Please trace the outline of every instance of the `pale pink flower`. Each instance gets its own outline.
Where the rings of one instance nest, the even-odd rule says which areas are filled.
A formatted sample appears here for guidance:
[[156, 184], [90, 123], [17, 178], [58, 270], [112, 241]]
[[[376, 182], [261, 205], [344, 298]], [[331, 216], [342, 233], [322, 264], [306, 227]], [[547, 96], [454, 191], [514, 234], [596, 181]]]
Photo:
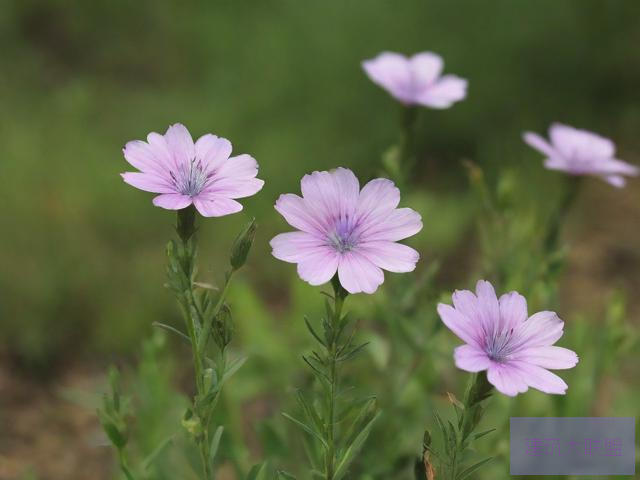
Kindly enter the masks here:
[[169, 127], [165, 135], [152, 132], [147, 137], [147, 142], [136, 140], [127, 143], [123, 150], [126, 160], [140, 172], [124, 172], [122, 176], [125, 182], [142, 190], [160, 194], [153, 199], [154, 205], [167, 209], [175, 210], [182, 209], [192, 204], [204, 217], [214, 217], [232, 214], [242, 210], [242, 205], [233, 199], [251, 196], [258, 192], [264, 184], [263, 180], [257, 179], [258, 165], [255, 159], [245, 154], [229, 158], [233, 148], [229, 140], [210, 134], [203, 135], [195, 143], [187, 129], [181, 124], [175, 124]]
[[442, 57], [432, 52], [422, 52], [409, 57], [394, 52], [383, 52], [373, 59], [365, 60], [362, 65], [369, 78], [375, 83], [383, 88], [400, 102], [406, 105], [420, 105], [437, 109], [449, 108], [452, 104], [465, 98], [467, 89], [467, 80], [461, 78], [454, 75], [447, 75], [441, 76], [444, 64]]
[[489, 282], [481, 280], [476, 284], [476, 294], [466, 290], [455, 292], [452, 296], [454, 307], [444, 304], [438, 304], [438, 312], [445, 325], [466, 344], [456, 348], [454, 354], [456, 366], [464, 371], [475, 372], [487, 370], [488, 381], [501, 393], [512, 396], [525, 392], [531, 387], [550, 394], [564, 394], [568, 387], [562, 379], [546, 369], [566, 369], [574, 367], [579, 360], [574, 351], [553, 345], [563, 334], [563, 323], [554, 312], [546, 311], [536, 313], [529, 317], [525, 298], [516, 292], [506, 293], [498, 299], [493, 287]]
[[615, 146], [612, 141], [597, 134], [558, 123], [553, 123], [549, 130], [550, 143], [538, 134], [530, 132], [525, 132], [523, 138], [526, 143], [546, 156], [545, 168], [563, 171], [571, 175], [594, 175], [619, 188], [626, 184], [624, 176], [637, 176], [640, 172], [640, 168], [615, 158]]
[[422, 222], [419, 214], [408, 208], [397, 208], [400, 200], [400, 192], [389, 179], [376, 179], [369, 182], [360, 190], [359, 181], [350, 169], [339, 168], [332, 171], [316, 172], [304, 176], [301, 181], [302, 197], [292, 194], [282, 194], [274, 206], [288, 223], [299, 231], [281, 234], [271, 240], [273, 255], [280, 260], [297, 264], [298, 275], [312, 285], [320, 285], [329, 281], [337, 272], [340, 283], [350, 293], [373, 293], [384, 280], [382, 269], [393, 272], [408, 272], [413, 271], [420, 255], [414, 249], [396, 242], [414, 235], [422, 229]]

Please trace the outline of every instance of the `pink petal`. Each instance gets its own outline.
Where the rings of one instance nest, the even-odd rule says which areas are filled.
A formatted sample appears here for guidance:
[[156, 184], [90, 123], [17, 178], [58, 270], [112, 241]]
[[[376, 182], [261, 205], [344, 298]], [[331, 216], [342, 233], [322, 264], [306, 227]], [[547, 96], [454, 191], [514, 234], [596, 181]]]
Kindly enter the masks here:
[[203, 190], [203, 193], [237, 199], [252, 196], [262, 189], [264, 182], [263, 180], [254, 178], [240, 178], [226, 177], [224, 178], [217, 178]]
[[156, 193], [175, 193], [175, 187], [171, 185], [164, 179], [155, 174], [135, 172], [126, 172], [121, 175], [125, 182], [135, 187], [144, 191]]
[[528, 383], [523, 377], [522, 373], [518, 369], [508, 365], [492, 362], [491, 366], [488, 368], [487, 377], [488, 381], [500, 392], [508, 396], [515, 396], [519, 393], [525, 393], [528, 389]]
[[411, 72], [408, 59], [404, 56], [400, 54], [389, 52], [383, 52], [373, 59], [364, 61], [362, 65], [366, 73], [372, 81], [386, 90], [394, 97], [403, 102], [408, 103], [413, 101], [413, 94], [411, 86]]
[[362, 292], [370, 294], [375, 292], [380, 284], [384, 282], [384, 276], [382, 270], [364, 257], [355, 251], [350, 251], [341, 255], [338, 269], [339, 279], [341, 284], [348, 292], [353, 294]]
[[428, 107], [442, 109], [450, 107], [452, 104], [465, 98], [467, 89], [467, 80], [458, 77], [453, 75], [445, 75], [433, 85], [429, 87], [418, 96], [418, 103]]
[[161, 159], [162, 163], [170, 170], [176, 169], [178, 165], [176, 159], [170, 150], [165, 137], [155, 132], [151, 132], [147, 137], [147, 141], [157, 157]]
[[456, 290], [452, 296], [455, 309], [470, 320], [481, 322], [481, 317], [478, 308], [478, 299], [473, 292], [466, 290]]
[[135, 140], [127, 143], [123, 150], [124, 157], [132, 166], [144, 173], [152, 173], [165, 178], [170, 178], [169, 173], [170, 164], [167, 157], [163, 152], [143, 141]]
[[563, 155], [569, 158], [612, 157], [615, 153], [615, 145], [611, 140], [589, 131], [577, 129], [570, 126], [557, 123], [553, 123], [549, 130], [549, 135], [552, 143], [556, 149], [560, 151]]
[[505, 331], [515, 327], [520, 324], [526, 321], [528, 317], [527, 304], [526, 300], [523, 296], [516, 292], [512, 291], [501, 296], [499, 300], [499, 304], [501, 323], [501, 331]]
[[578, 357], [576, 353], [571, 350], [562, 347], [552, 346], [546, 346], [544, 347], [536, 347], [523, 349], [513, 356], [514, 360], [530, 363], [548, 369], [566, 369], [573, 368], [578, 362]]
[[516, 328], [514, 335], [518, 340], [514, 340], [514, 349], [516, 344], [522, 347], [527, 348], [539, 346], [548, 346], [552, 345], [562, 336], [564, 323], [555, 312], [544, 311], [534, 314]]
[[409, 59], [413, 81], [418, 91], [434, 83], [441, 73], [443, 68], [444, 63], [442, 57], [432, 52], [423, 52], [414, 55]]
[[387, 242], [381, 241], [379, 242], [368, 242], [358, 245], [358, 252], [375, 265], [387, 271], [399, 273], [413, 271], [420, 256], [417, 251], [405, 245], [392, 242]]
[[306, 204], [320, 215], [326, 218], [343, 217], [354, 217], [359, 195], [359, 183], [352, 171], [344, 168], [338, 168], [330, 172], [314, 172], [301, 178], [301, 190]]
[[193, 140], [190, 134], [184, 125], [177, 123], [169, 127], [165, 135], [166, 142], [169, 149], [176, 161], [178, 165], [182, 164], [186, 164], [195, 158], [195, 148]]
[[277, 235], [271, 240], [270, 244], [273, 250], [272, 253], [275, 257], [281, 260], [294, 263], [299, 262], [312, 255], [319, 249], [324, 250], [326, 246], [326, 242], [306, 232], [290, 232]]
[[153, 204], [159, 207], [172, 210], [176, 210], [184, 208], [192, 204], [192, 200], [190, 196], [184, 195], [177, 193], [171, 193], [167, 194], [164, 194], [157, 196], [153, 199]]
[[308, 256], [299, 262], [297, 269], [299, 276], [305, 281], [314, 286], [326, 283], [334, 276], [338, 268], [339, 256], [336, 252], [328, 247], [325, 247], [320, 249], [316, 249]]
[[282, 194], [275, 203], [275, 208], [285, 219], [293, 227], [308, 233], [314, 233], [320, 235], [325, 235], [326, 228], [321, 219], [321, 215], [308, 206], [305, 200], [294, 194]]
[[500, 312], [498, 300], [494, 288], [490, 282], [483, 280], [479, 280], [476, 285], [476, 295], [478, 299], [478, 309], [486, 332], [492, 332], [499, 331], [500, 327]]
[[195, 144], [195, 156], [207, 166], [207, 171], [209, 172], [213, 171], [229, 159], [232, 151], [232, 145], [230, 141], [224, 138], [221, 138], [211, 134], [206, 134], [199, 138]]
[[372, 180], [365, 185], [360, 192], [358, 200], [357, 213], [359, 220], [364, 222], [368, 218], [387, 214], [394, 210], [398, 205], [400, 201], [400, 192], [393, 182], [387, 179], [380, 178]]
[[568, 387], [566, 383], [557, 375], [539, 366], [524, 362], [514, 361], [512, 364], [524, 379], [529, 386], [548, 394], [565, 394]]
[[548, 157], [558, 156], [554, 149], [544, 138], [537, 134], [532, 132], [525, 132], [523, 135], [523, 139], [528, 145], [542, 153]]
[[242, 205], [234, 200], [222, 197], [208, 197], [198, 196], [193, 198], [193, 204], [201, 215], [205, 217], [218, 217], [236, 213], [242, 210]]
[[360, 227], [360, 236], [363, 241], [398, 241], [409, 237], [415, 234], [421, 230], [423, 226], [420, 214], [409, 208], [401, 208], [394, 210], [388, 214], [371, 217]]
[[449, 329], [464, 342], [475, 347], [480, 348], [480, 342], [477, 340], [481, 338], [481, 326], [476, 323], [472, 323], [474, 319], [468, 318], [449, 305], [439, 303], [437, 309], [438, 313], [442, 320]]
[[490, 360], [484, 351], [472, 345], [462, 345], [454, 349], [454, 357], [456, 366], [461, 369], [470, 372], [477, 372], [488, 369], [491, 364]]
[[626, 180], [624, 177], [617, 175], [609, 175], [607, 176], [603, 176], [602, 178], [608, 183], [613, 186], [617, 188], [623, 188], [626, 184]]

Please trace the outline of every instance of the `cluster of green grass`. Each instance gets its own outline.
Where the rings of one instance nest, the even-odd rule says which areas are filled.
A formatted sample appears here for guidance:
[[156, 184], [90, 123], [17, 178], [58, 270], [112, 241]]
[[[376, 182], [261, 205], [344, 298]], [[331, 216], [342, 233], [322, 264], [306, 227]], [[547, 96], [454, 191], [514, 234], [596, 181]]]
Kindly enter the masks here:
[[[135, 432], [139, 456], [149, 453], [172, 427], [157, 428], [157, 422], [168, 413], [152, 407], [159, 398], [171, 409], [182, 395], [153, 375], [154, 361], [161, 366], [181, 350], [177, 342], [139, 353], [154, 321], [177, 325], [178, 313], [168, 292], [164, 292], [164, 245], [173, 232], [173, 216], [151, 205], [151, 196], [127, 187], [117, 175], [127, 168], [120, 151], [125, 142], [182, 121], [196, 136], [210, 131], [232, 140], [235, 152], [252, 154], [260, 163], [265, 189], [244, 202], [245, 213], [204, 223], [200, 233], [205, 278], [217, 283], [229, 244], [248, 216], [257, 217], [259, 228], [249, 264], [231, 293], [238, 330], [233, 346], [252, 358], [226, 390], [220, 422], [228, 426], [220, 454], [241, 473], [262, 459], [303, 475], [304, 456], [296, 432], [279, 417], [279, 410], [292, 410], [292, 389], [312, 381], [301, 373], [301, 355], [311, 344], [301, 319], [322, 309], [321, 295], [296, 277], [294, 268], [271, 258], [267, 240], [287, 228], [272, 207], [279, 193], [298, 191], [300, 176], [311, 171], [346, 165], [364, 180], [379, 174], [381, 153], [398, 138], [399, 107], [364, 76], [359, 63], [383, 50], [439, 52], [446, 60], [446, 70], [470, 79], [469, 99], [446, 111], [424, 111], [419, 119], [417, 148], [421, 156], [413, 181], [402, 202], [422, 213], [426, 228], [411, 242], [423, 255], [410, 290], [404, 280], [390, 274], [381, 293], [372, 298], [357, 297], [350, 308], [363, 319], [362, 336], [371, 342], [352, 374], [353, 383], [376, 394], [385, 413], [355, 467], [357, 478], [407, 478], [434, 408], [445, 409], [445, 391], [460, 391], [463, 376], [452, 366], [453, 337], [440, 328], [432, 305], [449, 290], [471, 286], [474, 271], [503, 279], [500, 289], [527, 289], [539, 303], [559, 300], [546, 290], [531, 245], [562, 190], [557, 175], [542, 170], [539, 158], [519, 140], [522, 129], [543, 130], [555, 119], [616, 138], [622, 156], [639, 148], [640, 115], [634, 102], [640, 77], [637, 19], [639, 8], [635, 1], [492, 1], [356, 0], [325, 2], [280, 1], [212, 2], [79, 2], [26, 0], [9, 2], [0, 18], [3, 61], [0, 143], [5, 233], [0, 239], [0, 346], [13, 360], [40, 372], [63, 362], [125, 358], [142, 361], [139, 374], [125, 376], [140, 398], [137, 410], [145, 413]], [[506, 422], [504, 413], [582, 415], [593, 411], [602, 377], [614, 376], [615, 393], [605, 413], [632, 415], [637, 386], [629, 369], [618, 374], [630, 338], [620, 296], [609, 300], [605, 290], [602, 303], [610, 305], [607, 319], [579, 311], [564, 341], [581, 355], [580, 367], [566, 376], [572, 393], [559, 401], [533, 392], [513, 402], [497, 397], [486, 422]], [[506, 239], [487, 238], [510, 246], [509, 255], [494, 259], [475, 223], [484, 215], [468, 180], [464, 158], [479, 164], [510, 226]], [[503, 456], [486, 470], [486, 478], [504, 478], [508, 445], [498, 440], [486, 447]]]

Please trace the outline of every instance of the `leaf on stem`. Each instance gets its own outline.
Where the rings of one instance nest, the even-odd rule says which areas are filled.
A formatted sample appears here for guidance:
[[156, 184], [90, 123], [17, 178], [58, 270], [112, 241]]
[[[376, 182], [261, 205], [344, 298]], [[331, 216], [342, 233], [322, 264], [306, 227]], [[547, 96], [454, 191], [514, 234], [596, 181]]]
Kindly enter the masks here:
[[456, 480], [462, 480], [468, 477], [477, 470], [487, 463], [493, 459], [493, 457], [490, 457], [478, 462], [462, 471], [461, 473], [456, 476]]
[[152, 324], [152, 326], [168, 331], [175, 334], [188, 344], [190, 345], [191, 341], [189, 337], [177, 329], [169, 325], [160, 322], [154, 321]]
[[209, 454], [209, 464], [213, 465], [219, 446], [222, 435], [224, 430], [224, 426], [219, 426], [216, 430], [212, 439], [211, 442]]
[[314, 430], [314, 428], [295, 418], [286, 413], [282, 412], [281, 414], [286, 418], [294, 423], [318, 440], [319, 440], [325, 449], [328, 449], [328, 445], [324, 439], [319, 433]]
[[360, 431], [353, 441], [345, 450], [338, 463], [333, 480], [340, 480], [347, 472], [349, 466], [365, 442], [374, 424], [381, 414], [381, 412], [377, 412]]

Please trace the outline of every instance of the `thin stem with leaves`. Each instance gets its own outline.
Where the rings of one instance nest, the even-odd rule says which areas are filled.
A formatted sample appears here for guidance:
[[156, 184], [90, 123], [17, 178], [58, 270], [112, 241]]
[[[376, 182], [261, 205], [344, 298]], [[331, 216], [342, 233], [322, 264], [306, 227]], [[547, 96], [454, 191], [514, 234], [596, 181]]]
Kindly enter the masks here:
[[[234, 244], [230, 259], [230, 267], [225, 275], [224, 287], [215, 296], [213, 287], [196, 281], [196, 212], [192, 206], [178, 211], [177, 224], [178, 242], [174, 241], [170, 242], [167, 249], [169, 261], [167, 272], [169, 287], [174, 293], [183, 313], [187, 335], [179, 334], [188, 339], [192, 352], [196, 390], [191, 407], [186, 412], [182, 421], [183, 425], [197, 445], [202, 465], [203, 479], [210, 480], [214, 479], [213, 464], [222, 432], [222, 425], [212, 435], [211, 426], [212, 418], [224, 384], [240, 367], [244, 362], [244, 357], [229, 362], [227, 347], [233, 335], [233, 324], [230, 307], [225, 303], [226, 297], [233, 274], [245, 264], [255, 233], [255, 222], [251, 221], [240, 234]], [[176, 332], [175, 328], [160, 324], [155, 325]], [[209, 346], [212, 338], [214, 347]]]
[[339, 480], [344, 478], [379, 415], [374, 397], [358, 398], [351, 397], [349, 388], [343, 385], [343, 364], [357, 355], [367, 345], [354, 343], [356, 330], [354, 326], [347, 332], [350, 321], [348, 314], [343, 314], [343, 308], [348, 292], [342, 288], [336, 276], [332, 281], [334, 292], [325, 303], [326, 315], [322, 320], [322, 334], [318, 333], [309, 320], [305, 318], [305, 322], [309, 331], [321, 348], [302, 358], [312, 371], [321, 388], [321, 393], [310, 402], [302, 392], [298, 392], [297, 399], [304, 417], [300, 419], [284, 413], [282, 414], [305, 431], [311, 441], [308, 451], [312, 466], [311, 473], [313, 478], [328, 480]]
[[[476, 471], [491, 460], [491, 456], [469, 466], [465, 465], [466, 456], [472, 442], [492, 432], [494, 428], [477, 433], [474, 433], [480, 422], [484, 413], [484, 400], [491, 396], [493, 387], [488, 381], [484, 371], [471, 376], [463, 401], [461, 402], [452, 394], [448, 392], [448, 397], [455, 410], [457, 422], [455, 424], [450, 421], [444, 422], [441, 416], [435, 411], [434, 415], [437, 426], [441, 433], [443, 441], [442, 447], [438, 450], [432, 446], [430, 431], [425, 431], [423, 443], [423, 457], [416, 465], [416, 480], [430, 480], [435, 477], [445, 480], [462, 480], [468, 478]], [[431, 453], [438, 461], [439, 467], [435, 468], [431, 458]]]

